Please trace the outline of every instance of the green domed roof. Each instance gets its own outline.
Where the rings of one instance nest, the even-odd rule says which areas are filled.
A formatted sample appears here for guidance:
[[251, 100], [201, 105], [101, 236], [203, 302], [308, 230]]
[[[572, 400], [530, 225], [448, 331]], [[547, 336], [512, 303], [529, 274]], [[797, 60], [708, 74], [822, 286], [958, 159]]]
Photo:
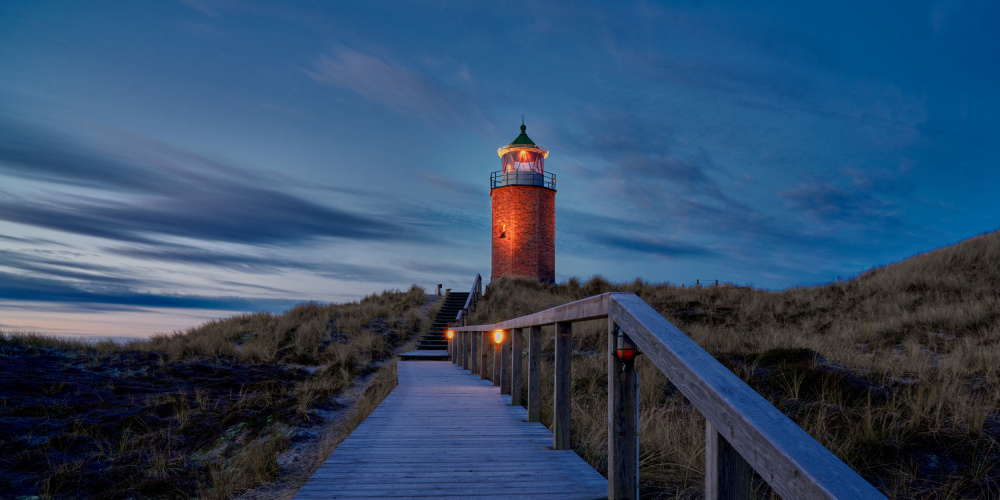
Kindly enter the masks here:
[[506, 153], [513, 150], [525, 150], [534, 151], [540, 153], [546, 158], [548, 154], [548, 151], [535, 143], [526, 135], [526, 127], [523, 123], [520, 127], [520, 134], [509, 144], [498, 149], [498, 155], [502, 157]]
[[520, 133], [508, 146], [538, 146], [526, 135], [526, 127], [523, 123], [520, 127]]

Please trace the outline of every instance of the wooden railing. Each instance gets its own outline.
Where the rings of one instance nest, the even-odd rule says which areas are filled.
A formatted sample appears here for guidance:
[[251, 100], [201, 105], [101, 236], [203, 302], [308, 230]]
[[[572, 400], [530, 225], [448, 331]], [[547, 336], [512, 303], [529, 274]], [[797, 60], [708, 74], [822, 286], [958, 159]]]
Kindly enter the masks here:
[[605, 293], [536, 313], [493, 324], [453, 327], [456, 335], [450, 346], [454, 362], [487, 379], [486, 352], [496, 330], [504, 330], [504, 341], [494, 347], [493, 383], [511, 397], [511, 403], [521, 405], [522, 330], [528, 329], [528, 357], [527, 404], [528, 422], [539, 420], [541, 326], [555, 325], [553, 449], [570, 449], [571, 370], [570, 357], [572, 322], [608, 318], [608, 498], [638, 498], [638, 406], [634, 360], [623, 361], [615, 353], [617, 336], [635, 345], [706, 418], [706, 498], [751, 498], [754, 469], [783, 499], [853, 499], [886, 498], [875, 488], [637, 296], [630, 293]]
[[471, 312], [473, 311], [478, 300], [482, 295], [482, 282], [481, 275], [477, 274], [467, 299], [462, 309], [458, 313], [456, 317], [455, 324], [462, 325]]

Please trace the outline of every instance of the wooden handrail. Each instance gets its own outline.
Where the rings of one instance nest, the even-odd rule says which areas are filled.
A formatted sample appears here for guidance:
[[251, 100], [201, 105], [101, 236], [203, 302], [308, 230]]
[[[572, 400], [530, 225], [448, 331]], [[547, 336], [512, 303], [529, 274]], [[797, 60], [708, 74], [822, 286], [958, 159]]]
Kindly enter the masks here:
[[461, 325], [475, 307], [475, 305], [482, 294], [482, 280], [481, 275], [477, 273], [476, 277], [466, 301], [462, 309], [457, 313], [455, 322], [460, 325]]
[[[632, 462], [637, 456], [634, 415], [638, 415], [633, 361], [622, 361], [614, 354], [617, 326], [706, 418], [706, 497], [711, 498], [749, 498], [751, 491], [750, 466], [784, 499], [809, 498], [852, 499], [885, 498], [880, 492], [636, 295], [631, 293], [604, 293], [529, 315], [490, 324], [454, 327], [466, 339], [459, 345], [462, 351], [475, 349], [471, 345], [488, 339], [479, 333], [503, 329], [508, 339], [526, 329], [530, 330], [529, 357], [537, 356], [541, 325], [556, 325], [555, 407], [553, 413], [554, 448], [563, 449], [569, 446], [570, 376], [569, 336], [573, 322], [608, 318], [609, 424], [609, 498], [634, 498], [637, 494], [637, 467]], [[537, 415], [538, 362], [533, 360], [529, 364], [528, 413]], [[466, 368], [470, 357], [459, 355], [455, 361]], [[520, 356], [516, 356], [514, 369], [520, 370]]]

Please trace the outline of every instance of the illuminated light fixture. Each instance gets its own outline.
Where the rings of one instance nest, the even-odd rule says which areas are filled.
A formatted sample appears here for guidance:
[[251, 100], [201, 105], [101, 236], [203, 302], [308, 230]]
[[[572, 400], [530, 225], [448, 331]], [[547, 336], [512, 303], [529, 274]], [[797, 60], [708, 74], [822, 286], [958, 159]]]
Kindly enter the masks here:
[[619, 359], [626, 362], [631, 361], [639, 354], [640, 354], [635, 343], [626, 335], [620, 329], [616, 324], [614, 330], [616, 347], [615, 352]]
[[449, 340], [453, 339], [455, 337], [455, 333], [454, 331], [449, 329], [448, 331], [447, 329], [446, 335]]
[[504, 333], [502, 329], [498, 329], [494, 331], [494, 341], [497, 345], [498, 344], [502, 343], [504, 339]]

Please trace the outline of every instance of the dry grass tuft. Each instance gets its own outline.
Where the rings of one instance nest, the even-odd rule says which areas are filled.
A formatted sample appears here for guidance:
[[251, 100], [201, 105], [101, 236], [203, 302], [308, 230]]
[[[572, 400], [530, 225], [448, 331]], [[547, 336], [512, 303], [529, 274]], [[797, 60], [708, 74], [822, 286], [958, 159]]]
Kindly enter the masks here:
[[14, 496], [75, 497], [198, 497], [224, 499], [277, 479], [281, 471], [278, 460], [297, 426], [317, 423], [334, 405], [331, 398], [352, 385], [360, 378], [375, 373], [373, 383], [344, 426], [352, 430], [395, 385], [394, 353], [419, 336], [429, 322], [422, 313], [429, 299], [420, 287], [371, 295], [355, 303], [328, 305], [312, 303], [298, 305], [284, 314], [252, 313], [209, 322], [196, 328], [143, 341], [90, 343], [22, 333], [0, 332], [0, 366], [0, 377], [19, 380], [0, 399], [0, 484], [11, 485], [4, 491]]

